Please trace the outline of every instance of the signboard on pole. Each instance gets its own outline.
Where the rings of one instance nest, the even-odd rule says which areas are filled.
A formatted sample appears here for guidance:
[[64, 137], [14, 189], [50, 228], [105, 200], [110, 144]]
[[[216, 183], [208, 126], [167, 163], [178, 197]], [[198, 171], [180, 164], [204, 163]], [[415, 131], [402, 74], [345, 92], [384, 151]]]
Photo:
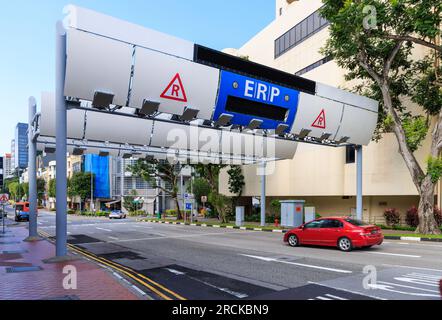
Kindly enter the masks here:
[[9, 200], [9, 195], [7, 194], [0, 194], [0, 203], [3, 203], [1, 204], [8, 202]]

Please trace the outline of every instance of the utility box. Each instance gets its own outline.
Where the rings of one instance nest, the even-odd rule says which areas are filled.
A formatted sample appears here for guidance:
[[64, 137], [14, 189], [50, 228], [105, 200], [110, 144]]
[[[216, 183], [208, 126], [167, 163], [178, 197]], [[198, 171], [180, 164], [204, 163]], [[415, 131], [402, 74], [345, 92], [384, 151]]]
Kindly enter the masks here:
[[305, 207], [304, 209], [305, 213], [304, 218], [304, 223], [306, 223], [312, 221], [316, 219], [316, 212], [315, 207]]
[[236, 209], [236, 226], [240, 227], [241, 226], [243, 225], [244, 221], [244, 217], [245, 207], [243, 206], [237, 206]]
[[304, 212], [304, 208], [305, 200], [284, 200], [280, 201], [281, 205], [281, 226], [288, 227], [297, 227], [303, 224]]

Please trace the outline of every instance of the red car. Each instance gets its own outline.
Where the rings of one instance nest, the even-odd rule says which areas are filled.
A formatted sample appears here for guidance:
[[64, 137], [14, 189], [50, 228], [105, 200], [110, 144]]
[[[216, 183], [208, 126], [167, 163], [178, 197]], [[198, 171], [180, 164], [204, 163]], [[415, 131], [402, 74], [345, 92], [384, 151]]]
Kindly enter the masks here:
[[370, 247], [374, 245], [381, 245], [384, 238], [380, 228], [376, 226], [367, 224], [361, 221], [353, 219], [349, 217], [329, 217], [318, 219], [291, 230], [284, 234], [284, 241], [293, 247], [301, 245], [313, 245], [337, 247], [343, 251], [350, 251], [354, 248], [363, 247]]

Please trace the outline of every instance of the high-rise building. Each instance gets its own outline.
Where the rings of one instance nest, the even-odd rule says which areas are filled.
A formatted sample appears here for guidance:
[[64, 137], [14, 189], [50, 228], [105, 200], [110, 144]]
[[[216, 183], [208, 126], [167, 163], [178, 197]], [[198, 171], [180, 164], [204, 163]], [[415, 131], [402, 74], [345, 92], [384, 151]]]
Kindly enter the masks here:
[[12, 139], [11, 142], [11, 167], [10, 165], [11, 171], [11, 175], [14, 175], [15, 171], [15, 139]]
[[28, 150], [27, 146], [28, 140], [27, 136], [28, 124], [24, 123], [18, 123], [15, 128], [14, 151], [13, 150], [14, 158], [14, 169], [19, 171], [27, 168], [28, 164]]
[[0, 191], [2, 190], [4, 182], [4, 158], [2, 157], [0, 157]]
[[11, 176], [13, 172], [12, 167], [12, 157], [11, 153], [6, 153], [3, 158], [3, 172], [4, 178], [7, 178]]

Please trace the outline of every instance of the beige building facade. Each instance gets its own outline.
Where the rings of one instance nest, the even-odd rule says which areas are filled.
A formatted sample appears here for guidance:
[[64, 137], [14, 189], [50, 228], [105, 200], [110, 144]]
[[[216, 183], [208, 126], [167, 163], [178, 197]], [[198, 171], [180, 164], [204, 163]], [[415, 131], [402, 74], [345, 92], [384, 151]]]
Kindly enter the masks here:
[[[323, 56], [320, 52], [329, 35], [327, 23], [318, 18], [318, 10], [323, 5], [321, 0], [276, 0], [275, 20], [239, 49], [227, 49], [228, 53], [247, 57], [251, 60], [283, 71], [347, 90], [351, 89], [351, 83], [346, 82], [344, 78], [346, 71], [338, 67], [333, 60]], [[267, 176], [267, 197], [268, 212], [271, 212], [270, 204], [273, 199], [290, 199], [305, 200], [307, 204], [316, 208], [316, 212], [323, 216], [332, 215], [354, 215], [356, 208], [356, 167], [353, 150], [343, 147], [337, 148], [312, 145], [300, 143], [294, 159], [276, 162], [274, 173]], [[399, 153], [395, 135], [386, 133], [379, 142], [372, 142], [363, 148], [363, 220], [378, 223], [384, 223], [383, 212], [389, 208], [396, 208], [403, 214], [412, 206], [418, 204], [418, 194], [403, 160]], [[255, 166], [245, 166], [243, 170], [246, 184], [243, 196], [243, 204], [250, 207], [252, 197], [260, 197], [260, 180]], [[416, 157], [421, 164], [425, 163], [429, 150], [430, 142], [428, 138], [416, 153]], [[223, 171], [220, 181], [220, 188], [223, 193], [228, 194], [227, 174]], [[439, 185], [436, 202], [440, 203]]]

